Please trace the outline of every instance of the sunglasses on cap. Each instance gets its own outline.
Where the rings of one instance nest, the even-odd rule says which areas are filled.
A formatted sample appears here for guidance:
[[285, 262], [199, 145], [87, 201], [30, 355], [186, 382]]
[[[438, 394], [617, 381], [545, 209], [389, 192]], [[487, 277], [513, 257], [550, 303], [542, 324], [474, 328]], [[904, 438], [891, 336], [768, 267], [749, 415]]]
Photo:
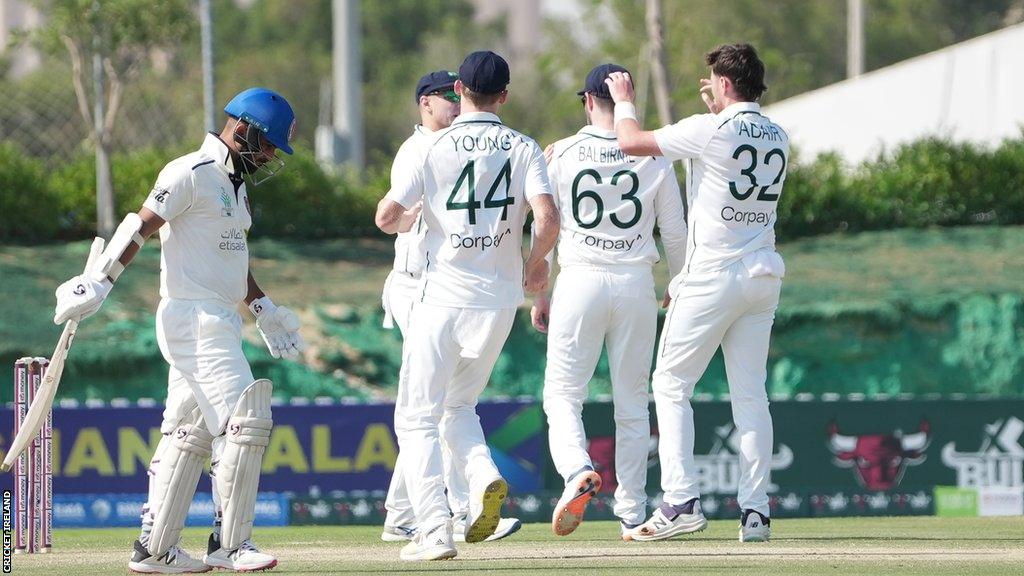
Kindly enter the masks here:
[[453, 90], [446, 90], [444, 91], [437, 91], [431, 92], [427, 94], [428, 96], [433, 95], [438, 96], [450, 102], [455, 103], [460, 103], [460, 96]]

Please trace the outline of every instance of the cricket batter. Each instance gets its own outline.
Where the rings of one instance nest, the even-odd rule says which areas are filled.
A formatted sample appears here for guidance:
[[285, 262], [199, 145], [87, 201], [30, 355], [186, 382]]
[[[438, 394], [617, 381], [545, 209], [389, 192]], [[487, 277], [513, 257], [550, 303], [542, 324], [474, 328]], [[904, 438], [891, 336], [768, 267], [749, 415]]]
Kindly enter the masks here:
[[[549, 267], [545, 258], [558, 237], [558, 215], [550, 192], [543, 153], [533, 140], [503, 125], [496, 113], [507, 98], [508, 63], [494, 52], [473, 52], [462, 63], [454, 90], [461, 96], [461, 113], [448, 129], [441, 131], [426, 153], [420, 170], [412, 171], [395, 184], [377, 210], [376, 223], [385, 233], [397, 232], [402, 215], [422, 200], [426, 235], [424, 242], [424, 269], [405, 341], [395, 425], [407, 478], [416, 480], [407, 484], [417, 523], [416, 537], [400, 551], [403, 560], [429, 560], [455, 557], [452, 523], [444, 492], [439, 424], [444, 414], [444, 441], [451, 451], [452, 468], [466, 470], [469, 487], [469, 512], [466, 522], [465, 541], [480, 542], [495, 532], [508, 488], [491, 458], [474, 408], [511, 328], [516, 310], [524, 299], [523, 287], [532, 292], [546, 288]], [[535, 211], [535, 244], [524, 267], [522, 255], [522, 232], [528, 209]]]
[[[220, 134], [209, 133], [199, 150], [170, 162], [160, 173], [153, 190], [138, 213], [126, 216], [109, 242], [94, 272], [72, 278], [57, 288], [56, 324], [93, 315], [147, 238], [159, 230], [161, 242], [161, 300], [157, 312], [157, 335], [161, 353], [170, 366], [167, 403], [161, 428], [163, 435], [151, 462], [148, 504], [143, 509], [142, 530], [128, 568], [143, 573], [194, 573], [219, 568], [242, 571], [270, 569], [278, 563], [276, 557], [260, 551], [251, 539], [261, 462], [272, 428], [270, 380], [255, 380], [240, 347], [242, 320], [236, 309], [244, 301], [256, 318], [257, 326], [273, 357], [296, 358], [304, 347], [298, 315], [274, 304], [258, 286], [250, 271], [247, 238], [251, 215], [244, 176], [248, 175], [255, 186], [284, 166], [275, 151], [291, 154], [296, 117], [284, 97], [265, 88], [250, 88], [238, 94], [224, 108], [229, 118]], [[218, 518], [203, 560], [194, 559], [179, 546], [180, 535], [201, 473], [209, 459]]]
[[638, 540], [657, 540], [704, 529], [707, 523], [700, 509], [697, 467], [694, 460], [694, 424], [690, 398], [717, 347], [723, 347], [734, 421], [740, 436], [740, 475], [737, 498], [742, 511], [739, 539], [743, 542], [766, 541], [770, 536], [768, 488], [774, 434], [765, 385], [769, 339], [786, 267], [775, 249], [776, 206], [785, 180], [789, 154], [788, 134], [760, 112], [758, 101], [765, 90], [763, 64], [752, 45], [721, 45], [705, 56], [711, 77], [701, 81], [701, 94], [710, 111], [653, 131], [642, 131], [635, 117], [633, 88], [627, 73], [611, 73], [608, 83], [615, 105], [615, 126], [620, 147], [628, 154], [661, 156], [687, 161], [687, 192], [689, 205], [688, 256], [684, 271], [669, 285], [672, 300], [663, 330], [652, 384], [657, 408], [664, 503], [632, 536]]
[[[443, 70], [424, 75], [417, 84], [415, 95], [422, 124], [415, 126], [413, 133], [399, 148], [392, 166], [391, 182], [399, 182], [405, 173], [420, 169], [426, 151], [432, 143], [437, 131], [448, 128], [460, 110], [460, 97], [454, 90], [454, 82], [458, 77], [456, 73]], [[422, 205], [418, 203], [414, 209], [403, 213], [395, 243], [395, 259], [393, 268], [386, 281], [382, 300], [385, 313], [384, 327], [390, 329], [397, 325], [402, 334], [407, 334], [409, 329], [408, 319], [418, 290], [424, 262], [422, 242], [427, 228], [420, 217]], [[387, 513], [381, 539], [388, 542], [409, 541], [415, 532], [415, 516], [408, 498], [407, 479], [401, 457], [396, 462], [385, 504]], [[464, 541], [466, 520], [468, 513], [468, 488], [463, 470], [451, 468], [450, 452], [442, 441], [442, 453], [448, 501], [453, 514], [455, 541]], [[518, 531], [521, 525], [518, 519], [502, 517], [494, 534], [487, 538], [488, 541], [500, 539]]]
[[611, 72], [627, 72], [616, 64], [601, 64], [591, 71], [580, 94], [589, 124], [574, 135], [554, 143], [548, 169], [561, 217], [561, 232], [557, 250], [560, 269], [550, 308], [546, 295], [539, 295], [532, 312], [535, 327], [549, 335], [543, 399], [549, 426], [549, 441], [552, 458], [567, 486], [553, 513], [552, 528], [557, 536], [572, 533], [580, 523], [587, 503], [603, 484], [589, 457], [581, 413], [587, 390], [604, 345], [608, 350], [616, 422], [615, 475], [617, 480], [615, 513], [621, 520], [621, 532], [624, 539], [646, 519], [646, 478], [650, 436], [648, 405], [648, 384], [657, 328], [657, 308], [652, 267], [660, 258], [653, 233], [656, 221], [660, 229], [672, 278], [683, 268], [686, 250], [686, 222], [680, 191], [671, 161], [661, 157], [628, 155], [619, 148], [613, 127], [614, 105], [605, 82]]

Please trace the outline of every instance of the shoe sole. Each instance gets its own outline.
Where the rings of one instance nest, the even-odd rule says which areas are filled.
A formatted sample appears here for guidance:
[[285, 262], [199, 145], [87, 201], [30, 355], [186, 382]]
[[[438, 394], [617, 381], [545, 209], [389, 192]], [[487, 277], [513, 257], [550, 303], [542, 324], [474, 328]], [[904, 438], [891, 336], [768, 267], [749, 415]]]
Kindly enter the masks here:
[[489, 484], [486, 488], [483, 495], [483, 509], [481, 513], [472, 524], [467, 526], [465, 533], [465, 542], [470, 543], [477, 543], [485, 540], [494, 533], [500, 520], [500, 513], [502, 505], [508, 494], [508, 485], [504, 479], [497, 479]]
[[681, 535], [700, 532], [706, 529], [708, 523], [706, 518], [702, 517], [698, 520], [690, 523], [676, 525], [663, 532], [650, 535], [644, 535], [638, 530], [632, 534], [632, 539], [636, 541], [654, 541], [666, 539]]
[[453, 548], [440, 550], [433, 549], [429, 551], [423, 551], [411, 556], [407, 556], [400, 554], [400, 559], [404, 561], [427, 561], [446, 560], [454, 558], [457, 554], [457, 550]]
[[157, 569], [153, 566], [148, 566], [140, 564], [136, 564], [133, 562], [128, 562], [128, 571], [137, 574], [201, 574], [213, 570], [212, 566], [206, 567], [206, 570], [192, 570], [185, 572], [176, 571], [174, 572], [166, 572]]
[[214, 568], [208, 565], [205, 570], [183, 571], [174, 571], [172, 572], [162, 571], [153, 566], [140, 564], [130, 561], [128, 567], [130, 572], [142, 574], [191, 574], [208, 572]]
[[770, 539], [770, 533], [764, 534], [758, 534], [744, 535], [741, 528], [739, 537], [739, 541], [746, 543], [768, 542]]
[[490, 542], [500, 540], [512, 535], [520, 530], [523, 524], [519, 521], [516, 521], [508, 531], [501, 533], [496, 532], [490, 536], [485, 539], [485, 542]]
[[565, 536], [571, 534], [582, 522], [587, 505], [594, 495], [599, 492], [602, 484], [601, 476], [592, 470], [580, 474], [576, 481], [576, 495], [556, 510], [552, 520], [552, 531], [559, 536]]
[[262, 572], [271, 570], [277, 566], [279, 560], [275, 559], [263, 566], [246, 568], [237, 568], [229, 566], [224, 566], [209, 564], [208, 565], [210, 569], [229, 570], [229, 571], [249, 573], [252, 572]]

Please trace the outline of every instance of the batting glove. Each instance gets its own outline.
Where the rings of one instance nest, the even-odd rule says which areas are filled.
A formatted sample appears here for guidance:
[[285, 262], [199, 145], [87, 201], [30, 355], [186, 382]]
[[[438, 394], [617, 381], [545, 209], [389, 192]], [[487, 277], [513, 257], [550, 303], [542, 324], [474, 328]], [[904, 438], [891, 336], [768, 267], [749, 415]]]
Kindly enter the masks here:
[[306, 344], [299, 333], [301, 322], [298, 316], [288, 308], [276, 306], [268, 297], [264, 296], [250, 303], [249, 308], [256, 318], [256, 325], [271, 354], [275, 358], [296, 359], [305, 348]]
[[112, 282], [106, 277], [97, 278], [92, 275], [84, 274], [74, 277], [58, 286], [55, 292], [57, 300], [55, 310], [54, 323], [60, 325], [69, 320], [80, 321], [95, 313], [101, 306], [113, 286]]

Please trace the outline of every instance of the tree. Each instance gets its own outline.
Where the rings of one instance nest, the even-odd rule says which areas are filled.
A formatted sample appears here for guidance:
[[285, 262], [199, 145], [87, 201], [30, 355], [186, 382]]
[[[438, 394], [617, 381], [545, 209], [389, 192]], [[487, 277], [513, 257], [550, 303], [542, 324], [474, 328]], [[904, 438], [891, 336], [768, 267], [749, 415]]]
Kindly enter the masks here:
[[145, 0], [31, 0], [47, 18], [43, 26], [29, 33], [39, 47], [51, 53], [68, 53], [72, 67], [72, 77], [80, 115], [87, 126], [96, 149], [97, 185], [97, 233], [108, 238], [114, 230], [114, 195], [109, 159], [112, 137], [125, 86], [135, 78], [140, 68], [155, 49], [174, 45], [194, 32], [195, 22], [191, 0], [163, 0], [156, 2]]

